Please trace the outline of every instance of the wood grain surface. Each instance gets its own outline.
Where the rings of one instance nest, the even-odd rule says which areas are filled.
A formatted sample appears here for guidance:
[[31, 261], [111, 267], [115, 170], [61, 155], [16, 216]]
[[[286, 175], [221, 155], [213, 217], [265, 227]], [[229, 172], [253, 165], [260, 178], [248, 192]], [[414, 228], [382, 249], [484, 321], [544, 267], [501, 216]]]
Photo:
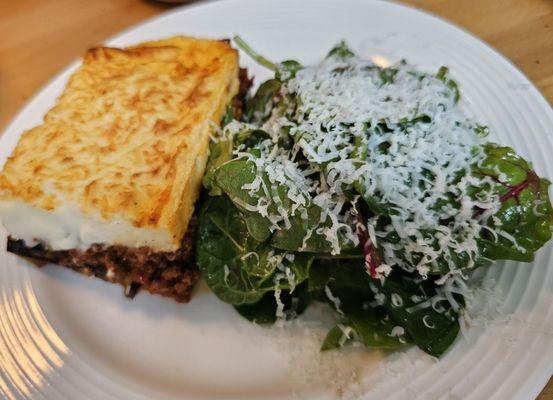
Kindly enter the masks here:
[[[139, 0], [0, 0], [0, 131], [35, 92], [65, 66], [82, 55], [87, 48], [96, 45], [125, 28], [172, 8], [169, 4]], [[464, 28], [484, 40], [513, 62], [534, 82], [551, 104], [553, 100], [553, 0], [405, 0], [402, 2], [431, 12]], [[553, 400], [553, 379], [537, 399], [541, 400]]]

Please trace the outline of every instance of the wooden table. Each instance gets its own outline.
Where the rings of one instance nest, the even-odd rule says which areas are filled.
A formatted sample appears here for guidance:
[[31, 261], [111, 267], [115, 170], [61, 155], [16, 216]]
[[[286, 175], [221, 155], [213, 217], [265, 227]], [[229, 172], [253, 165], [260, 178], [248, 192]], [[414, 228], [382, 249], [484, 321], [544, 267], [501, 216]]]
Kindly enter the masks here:
[[[169, 9], [170, 5], [138, 0], [19, 0], [13, 1], [1, 0], [0, 9], [0, 130], [8, 123], [28, 98], [53, 76], [69, 63], [80, 56], [88, 47], [99, 44], [122, 29]], [[429, 11], [457, 24], [472, 32], [490, 44], [511, 60], [535, 83], [549, 101], [553, 104], [553, 0], [404, 0], [404, 2]], [[553, 379], [540, 396], [540, 400], [553, 399]]]

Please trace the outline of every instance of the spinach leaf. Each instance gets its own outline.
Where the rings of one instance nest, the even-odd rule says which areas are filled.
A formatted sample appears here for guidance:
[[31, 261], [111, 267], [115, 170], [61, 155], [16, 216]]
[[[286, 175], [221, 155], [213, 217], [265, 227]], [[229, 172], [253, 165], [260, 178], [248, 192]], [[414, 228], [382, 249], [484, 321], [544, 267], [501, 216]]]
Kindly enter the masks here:
[[351, 325], [357, 336], [359, 341], [369, 348], [394, 349], [403, 346], [408, 340], [402, 328], [395, 324], [386, 312], [384, 308], [380, 307], [370, 308], [368, 307], [365, 309], [360, 308], [354, 311], [345, 311], [346, 318], [350, 321]]
[[248, 129], [243, 131], [236, 134], [234, 138], [234, 146], [237, 147], [241, 145], [245, 148], [252, 148], [259, 143], [265, 139], [269, 138], [268, 133], [260, 129]]
[[[322, 289], [327, 285], [333, 296], [340, 300], [340, 311], [344, 313], [344, 325], [351, 327], [356, 333], [357, 339], [369, 347], [391, 348], [399, 346], [406, 342], [412, 342], [431, 355], [438, 356], [448, 348], [456, 337], [459, 330], [458, 316], [446, 301], [439, 302], [438, 306], [443, 308], [444, 312], [440, 313], [434, 310], [430, 299], [436, 295], [436, 284], [431, 279], [416, 281], [408, 277], [401, 271], [391, 275], [381, 283], [377, 280], [372, 280], [366, 272], [362, 260], [316, 260], [310, 271], [309, 286], [317, 299], [335, 304], [328, 300]], [[392, 329], [397, 326], [404, 328], [404, 335], [399, 335], [397, 328], [392, 337]], [[337, 330], [329, 339], [336, 338]], [[461, 305], [463, 299], [458, 299]], [[326, 347], [331, 345], [326, 343]]]
[[[450, 271], [450, 265], [455, 265], [455, 268], [463, 270], [473, 269], [490, 265], [490, 259], [481, 254], [477, 254], [475, 258], [465, 251], [458, 252], [450, 250], [449, 251], [435, 259], [432, 263], [428, 264], [429, 269], [428, 274], [435, 276], [444, 275]], [[409, 265], [414, 266], [418, 265], [423, 260], [424, 254], [414, 251], [407, 254], [404, 249], [400, 248], [395, 251], [395, 256], [401, 259]], [[436, 231], [428, 229], [422, 229], [419, 231], [423, 240], [427, 243], [433, 244], [435, 249], [438, 249], [438, 241], [436, 238]], [[400, 240], [397, 232], [391, 231], [384, 237], [380, 238], [380, 243], [386, 243], [397, 244]], [[455, 239], [455, 234], [452, 235]]]
[[221, 120], [220, 126], [223, 128], [234, 119], [234, 109], [233, 104], [229, 104]]
[[[252, 209], [256, 207], [260, 198], [264, 195], [261, 188], [252, 195], [249, 190], [242, 189], [244, 185], [251, 184], [254, 180], [256, 176], [256, 172], [254, 164], [250, 161], [244, 158], [240, 158], [229, 161], [216, 170], [214, 179], [217, 185], [233, 202], [244, 214], [249, 233], [258, 241], [264, 241], [270, 237], [272, 224], [270, 220]], [[269, 212], [276, 213], [276, 207], [272, 203], [268, 210]], [[271, 187], [267, 178], [263, 175], [264, 182], [267, 187]]]
[[342, 41], [339, 43], [333, 48], [330, 51], [326, 56], [327, 58], [332, 57], [336, 57], [345, 59], [346, 58], [354, 57], [355, 53], [348, 47], [345, 41]]
[[209, 286], [220, 299], [231, 304], [253, 303], [260, 300], [266, 291], [272, 290], [272, 281], [264, 284], [264, 280], [247, 274], [243, 267], [248, 262], [249, 256], [244, 260], [243, 255], [249, 253], [256, 254], [262, 244], [251, 237], [239, 212], [226, 196], [208, 198], [204, 203], [199, 213], [198, 234], [196, 245], [196, 261], [204, 278]]
[[274, 291], [267, 291], [259, 301], [251, 304], [243, 304], [234, 306], [237, 312], [245, 318], [252, 322], [260, 324], [273, 324], [276, 320], [276, 312], [277, 308]]
[[302, 283], [309, 278], [309, 273], [312, 263], [314, 259], [313, 255], [306, 253], [286, 253], [289, 264], [290, 269], [293, 274], [293, 283], [292, 287], [280, 284], [282, 288], [294, 289], [293, 286], [296, 286]]
[[[358, 310], [345, 312], [344, 323], [336, 326], [331, 329], [324, 340], [321, 350], [328, 350], [341, 347], [356, 340], [369, 348], [389, 349], [396, 349], [403, 346], [408, 343], [408, 339], [400, 327], [396, 327], [386, 312], [382, 307], [361, 309], [359, 306]], [[348, 327], [351, 331], [348, 335]]]
[[[262, 324], [272, 324], [276, 322], [277, 316], [277, 306], [275, 291], [271, 291], [266, 293], [258, 302], [251, 304], [246, 304], [235, 306], [235, 309], [245, 318], [255, 323]], [[296, 317], [305, 311], [311, 300], [305, 281], [297, 287], [294, 291], [284, 290], [280, 293], [279, 299], [284, 305], [283, 311], [287, 319], [291, 319]]]
[[[320, 224], [320, 220], [321, 210], [319, 206], [312, 204], [306, 207], [307, 216], [304, 220], [301, 215], [296, 215], [290, 218], [290, 228], [277, 230], [271, 238], [271, 245], [277, 248], [285, 250], [294, 251], [312, 252], [319, 253], [330, 253], [332, 250], [331, 244], [323, 234], [317, 232], [317, 228], [323, 228], [329, 225], [328, 223]], [[344, 243], [344, 239], [340, 242]]]
[[436, 79], [437, 78], [445, 83], [448, 88], [452, 91], [454, 98], [455, 103], [457, 103], [460, 99], [460, 90], [459, 90], [457, 82], [449, 77], [449, 70], [446, 66], [441, 66], [436, 75]]
[[382, 86], [383, 85], [391, 83], [394, 83], [396, 75], [397, 75], [399, 69], [391, 67], [386, 67], [388, 68], [383, 68], [379, 70], [379, 75], [381, 82]]
[[294, 78], [296, 74], [299, 70], [303, 68], [303, 67], [298, 61], [294, 60], [286, 60], [276, 65], [277, 67], [275, 73], [275, 78], [280, 81], [283, 82], [288, 80]]
[[271, 248], [265, 243], [255, 240], [249, 232], [240, 212], [226, 196], [208, 198], [204, 203], [199, 214], [198, 238], [196, 248], [196, 261], [208, 285], [220, 299], [230, 304], [237, 305], [254, 303], [260, 300], [266, 292], [278, 289], [292, 290], [307, 279], [312, 261], [312, 256], [305, 254], [291, 254], [280, 252]]
[[341, 348], [355, 340], [355, 333], [352, 327], [348, 325], [339, 324], [334, 326], [327, 334], [324, 340], [320, 350], [323, 351], [331, 350]]
[[[460, 329], [458, 319], [459, 315], [453, 309], [450, 303], [445, 300], [433, 300], [437, 293], [436, 284], [430, 279], [423, 280], [409, 277], [403, 273], [393, 273], [385, 279], [383, 284], [380, 284], [380, 292], [384, 297], [384, 307], [394, 323], [404, 328], [407, 335], [413, 343], [430, 355], [438, 357], [444, 353], [451, 345], [457, 336]], [[464, 305], [463, 299], [457, 298], [459, 304]]]
[[209, 190], [209, 195], [214, 196], [222, 195], [221, 189], [214, 185], [215, 173], [218, 167], [219, 167], [232, 158], [233, 143], [231, 138], [228, 140], [221, 140], [217, 142], [210, 142], [210, 152], [203, 181], [203, 186]]
[[317, 291], [325, 288], [325, 286], [329, 286], [333, 292], [342, 289], [348, 290], [359, 289], [366, 296], [370, 296], [366, 300], [372, 300], [371, 280], [366, 271], [362, 255], [357, 255], [357, 257], [351, 259], [329, 258], [319, 258], [315, 259], [309, 273], [309, 291]]
[[356, 191], [362, 198], [369, 209], [373, 214], [381, 216], [390, 216], [396, 214], [394, 207], [391, 203], [384, 202], [379, 199], [377, 195], [369, 195], [365, 189], [366, 185], [366, 181], [364, 177], [362, 177], [354, 182], [353, 186]]
[[[533, 260], [535, 252], [551, 238], [551, 229], [553, 225], [553, 211], [548, 194], [549, 181], [538, 177], [529, 164], [509, 147], [504, 147], [490, 143], [485, 146], [486, 158], [480, 167], [474, 167], [474, 174], [488, 176], [496, 183], [494, 188], [502, 204], [500, 209], [491, 220], [489, 224], [493, 229], [505, 232], [515, 240], [516, 244], [508, 237], [499, 235], [496, 239], [490, 232], [485, 232], [479, 242], [483, 255], [491, 259], [509, 259], [528, 262]], [[499, 226], [493, 222], [499, 220]]]
[[270, 114], [272, 109], [272, 104], [273, 100], [280, 90], [281, 82], [276, 79], [270, 79], [261, 84], [253, 97], [246, 102], [244, 109], [244, 117], [245, 121], [252, 123], [260, 124], [266, 121]]
[[[375, 285], [367, 273], [362, 259], [334, 259], [332, 260], [317, 260], [311, 269], [309, 283], [310, 290], [315, 291], [314, 295], [317, 299], [328, 302], [338, 312], [343, 314], [341, 326], [336, 326], [328, 333], [321, 350], [327, 350], [355, 340], [370, 348], [384, 348], [388, 349], [400, 347], [408, 341], [407, 337], [389, 316], [385, 308], [376, 304], [373, 292]], [[351, 339], [344, 338], [344, 330], [348, 326], [353, 332]], [[334, 300], [329, 299], [326, 291], [330, 291]]]
[[[431, 280], [417, 281], [407, 278], [402, 271], [390, 276], [381, 283], [379, 280], [372, 280], [366, 272], [362, 260], [316, 260], [310, 271], [309, 286], [316, 298], [334, 305], [335, 301], [329, 301], [326, 295], [321, 289], [327, 286], [335, 298], [339, 299], [339, 307], [344, 316], [342, 325], [350, 327], [355, 333], [356, 339], [369, 347], [382, 348], [393, 348], [401, 346], [407, 342], [412, 342], [431, 355], [438, 356], [448, 348], [456, 337], [459, 330], [458, 316], [447, 302], [443, 301], [437, 304], [444, 309], [443, 314], [435, 311], [430, 300], [436, 293], [436, 284]], [[329, 334], [323, 346], [326, 350], [333, 347], [342, 336], [335, 327]], [[397, 303], [399, 297], [401, 304]]]
[[[261, 178], [264, 185], [270, 193], [268, 197], [261, 188], [253, 192], [242, 189], [245, 185], [251, 184], [256, 177], [256, 170], [252, 161], [241, 158], [226, 163], [216, 170], [215, 175], [216, 184], [235, 204], [243, 213], [249, 232], [256, 240], [263, 241], [272, 236], [270, 245], [280, 250], [295, 251], [301, 250], [307, 252], [331, 252], [332, 248], [330, 243], [323, 234], [317, 232], [317, 228], [323, 228], [331, 223], [328, 219], [323, 225], [320, 222], [321, 208], [314, 204], [310, 204], [306, 206], [307, 218], [305, 219], [298, 213], [293, 213], [291, 200], [288, 196], [288, 188], [281, 184], [271, 184], [266, 173], [261, 173]], [[280, 207], [289, 215], [290, 225], [288, 229], [280, 228], [273, 233], [273, 224], [268, 217], [263, 216], [254, 209], [262, 198], [268, 203], [267, 211], [269, 215], [278, 215]], [[345, 246], [346, 242], [340, 231], [341, 243]], [[306, 235], [308, 239], [304, 242]]]
[[[407, 340], [401, 335], [392, 337], [392, 330], [394, 326], [383, 307], [378, 307], [374, 304], [375, 300], [373, 290], [374, 285], [366, 270], [362, 259], [352, 259], [344, 260], [337, 259], [333, 260], [318, 260], [311, 270], [309, 284], [310, 290], [314, 291], [314, 298], [326, 302], [343, 316], [341, 325], [332, 329], [323, 343], [323, 349], [331, 349], [331, 344], [344, 343], [343, 331], [344, 327], [349, 327], [354, 333], [351, 340], [345, 340], [348, 342], [356, 340], [368, 347], [388, 348], [397, 347]], [[342, 333], [338, 336], [337, 327]]]

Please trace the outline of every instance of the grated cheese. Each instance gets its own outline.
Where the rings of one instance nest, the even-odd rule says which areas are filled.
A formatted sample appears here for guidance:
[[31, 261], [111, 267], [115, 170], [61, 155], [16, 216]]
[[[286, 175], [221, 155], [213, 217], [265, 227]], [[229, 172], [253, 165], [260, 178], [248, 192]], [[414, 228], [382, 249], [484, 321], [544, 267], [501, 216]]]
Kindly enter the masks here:
[[[273, 230], [289, 229], [291, 217], [297, 215], [307, 219], [306, 208], [313, 204], [321, 208], [320, 225], [307, 233], [299, 250], [304, 249], [309, 238], [315, 233], [323, 236], [329, 243], [333, 254], [339, 254], [343, 244], [339, 240], [340, 236], [353, 245], [360, 243], [356, 233], [356, 217], [348, 206], [352, 202], [347, 193], [361, 190], [363, 197], [388, 210], [387, 219], [378, 214], [365, 221], [370, 241], [382, 253], [382, 263], [377, 269], [378, 277], [385, 277], [395, 268], [418, 272], [424, 279], [432, 271], [445, 264], [450, 271], [458, 270], [458, 256], [465, 253], [469, 268], [473, 266], [478, 255], [477, 240], [489, 219], [501, 206], [489, 177], [475, 177], [470, 174], [472, 166], [481, 163], [484, 157], [482, 146], [484, 139], [475, 130], [476, 124], [467, 118], [456, 103], [455, 94], [443, 81], [431, 75], [422, 73], [404, 62], [384, 70], [365, 60], [354, 57], [348, 58], [330, 57], [318, 64], [299, 70], [295, 77], [283, 82], [278, 103], [271, 111], [270, 118], [261, 127], [270, 136], [256, 145], [260, 157], [239, 147], [234, 156], [248, 158], [256, 168], [256, 179], [242, 188], [253, 193], [264, 192], [256, 206], [247, 205], [248, 210], [256, 210], [271, 221]], [[459, 286], [458, 280], [444, 280], [444, 293], [432, 304], [439, 309], [441, 300], [455, 301], [452, 294]], [[251, 125], [233, 122], [225, 127], [226, 135], [253, 128]], [[283, 207], [278, 187], [285, 187], [291, 207]], [[289, 135], [293, 140], [292, 148], [284, 148], [277, 143]], [[512, 239], [498, 227], [493, 234]], [[477, 196], [471, 196], [470, 191], [474, 187], [481, 188]], [[382, 80], [383, 73], [393, 76], [393, 80]], [[276, 213], [269, 213], [269, 204], [275, 205]], [[393, 242], [385, 239], [392, 235], [398, 238]], [[297, 154], [302, 155], [306, 161], [298, 162]]]
[[324, 290], [327, 297], [333, 304], [335, 309], [340, 315], [344, 315], [344, 314], [340, 307], [341, 303], [340, 299], [332, 294], [332, 293], [329, 287], [325, 286]]

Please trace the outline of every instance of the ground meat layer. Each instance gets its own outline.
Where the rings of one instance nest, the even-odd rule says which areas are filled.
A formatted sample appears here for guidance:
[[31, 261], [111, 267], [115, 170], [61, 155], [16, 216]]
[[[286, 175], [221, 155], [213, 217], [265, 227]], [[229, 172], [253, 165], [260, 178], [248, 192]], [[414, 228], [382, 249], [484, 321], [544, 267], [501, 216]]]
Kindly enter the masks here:
[[112, 246], [94, 245], [86, 250], [52, 250], [40, 244], [31, 247], [26, 245], [24, 241], [8, 237], [7, 251], [39, 261], [48, 262], [67, 267], [90, 276], [95, 276], [107, 281], [122, 284], [125, 288], [125, 295], [132, 298], [139, 290], [144, 289], [151, 293], [158, 294], [172, 298], [179, 302], [189, 302], [194, 284], [199, 278], [199, 271], [194, 262], [194, 224], [192, 220], [180, 249], [174, 252], [164, 252], [156, 251], [148, 247], [132, 248], [116, 245]]

